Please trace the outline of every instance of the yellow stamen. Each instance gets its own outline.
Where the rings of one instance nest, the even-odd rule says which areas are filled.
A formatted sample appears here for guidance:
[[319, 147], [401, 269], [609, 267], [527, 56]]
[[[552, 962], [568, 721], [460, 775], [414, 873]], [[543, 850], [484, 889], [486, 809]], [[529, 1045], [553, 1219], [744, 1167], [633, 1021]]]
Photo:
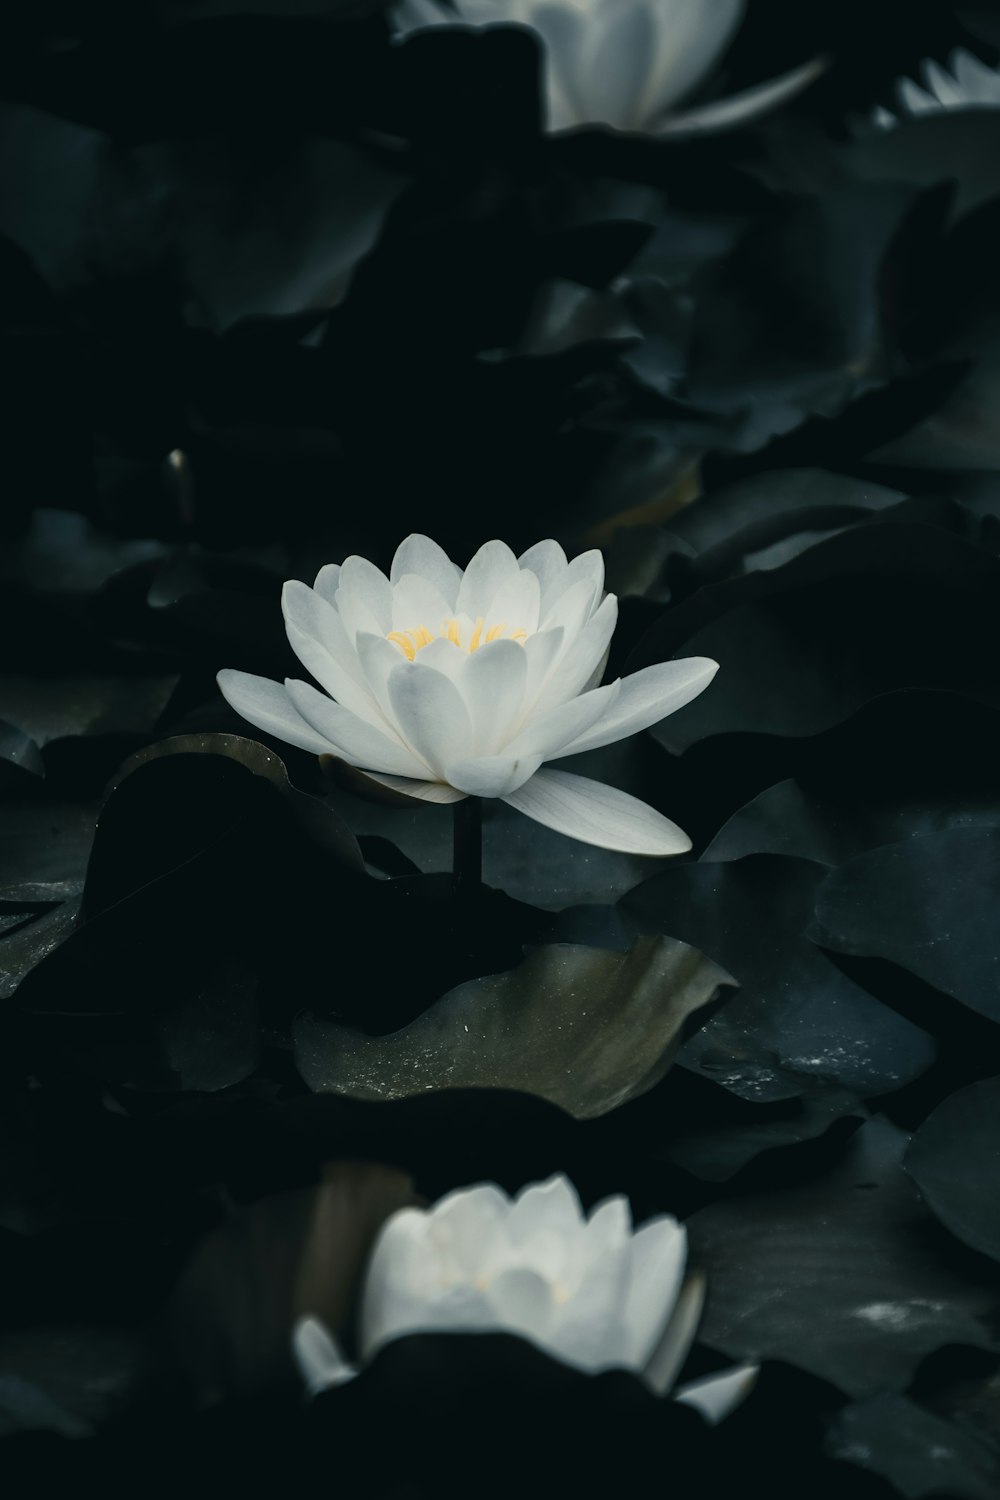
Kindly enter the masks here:
[[[399, 647], [410, 662], [415, 660], [416, 653], [437, 639], [446, 639], [460, 649], [464, 649], [462, 638], [462, 628], [457, 618], [442, 619], [439, 637], [422, 624], [407, 630], [396, 630], [388, 633], [387, 639]], [[478, 616], [475, 621], [467, 649], [471, 653], [479, 649], [482, 644], [490, 643], [503, 637], [507, 629], [506, 621], [493, 625], [484, 633], [484, 617]], [[522, 643], [527, 639], [528, 631], [519, 627], [511, 632], [510, 639]]]
[[399, 631], [393, 631], [388, 634], [387, 639], [400, 647], [406, 656], [408, 660], [412, 662], [415, 658], [415, 649], [408, 637], [406, 633]]

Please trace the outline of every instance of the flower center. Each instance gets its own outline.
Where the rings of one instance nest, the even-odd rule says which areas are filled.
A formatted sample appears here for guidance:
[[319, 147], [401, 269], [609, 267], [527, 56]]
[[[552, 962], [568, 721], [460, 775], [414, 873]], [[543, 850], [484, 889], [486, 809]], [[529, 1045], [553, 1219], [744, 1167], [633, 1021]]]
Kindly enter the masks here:
[[412, 629], [388, 632], [387, 638], [400, 648], [409, 661], [414, 661], [417, 652], [437, 639], [446, 639], [461, 650], [471, 653], [483, 645], [505, 637], [523, 644], [529, 633], [521, 627], [508, 632], [506, 622], [497, 623], [484, 630], [484, 617], [479, 616], [474, 623], [465, 624], [454, 618], [442, 620], [440, 631], [436, 634], [422, 624]]

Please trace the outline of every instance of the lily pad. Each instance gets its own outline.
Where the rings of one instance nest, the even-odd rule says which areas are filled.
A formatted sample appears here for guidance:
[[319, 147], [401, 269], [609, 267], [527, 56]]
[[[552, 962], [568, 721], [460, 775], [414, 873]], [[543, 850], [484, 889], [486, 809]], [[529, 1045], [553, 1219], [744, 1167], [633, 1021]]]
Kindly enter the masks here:
[[782, 1358], [831, 1382], [856, 1399], [907, 1387], [924, 1356], [946, 1344], [958, 1343], [1000, 1352], [1000, 1290], [995, 1275], [951, 1264], [931, 1218], [901, 1167], [909, 1136], [880, 1117], [858, 1130], [840, 1163], [825, 1176], [794, 1189], [722, 1201], [699, 1210], [688, 1223], [692, 1259], [708, 1273], [711, 1294], [700, 1338], [733, 1359]]
[[810, 936], [832, 951], [889, 960], [991, 1020], [1000, 1021], [1000, 986], [996, 983], [1000, 961], [1000, 932], [995, 921], [1000, 892], [1000, 827], [966, 827], [922, 835], [867, 852], [830, 873], [817, 891], [815, 922]]
[[803, 737], [834, 727], [874, 697], [903, 688], [957, 690], [995, 706], [1000, 700], [989, 642], [1000, 632], [1000, 563], [959, 538], [932, 526], [886, 519], [890, 514], [819, 543], [785, 565], [704, 589], [653, 626], [630, 656], [631, 669], [676, 655], [705, 655], [721, 663], [712, 688], [653, 731], [660, 742], [676, 753], [711, 735], [741, 731]]
[[474, 1087], [518, 1089], [541, 1096], [581, 1119], [602, 1115], [653, 1087], [670, 1068], [686, 1019], [717, 996], [721, 987], [732, 982], [722, 969], [682, 942], [645, 938], [624, 954], [574, 945], [545, 945], [534, 950], [516, 970], [468, 982], [452, 990], [409, 1026], [387, 1036], [368, 1038], [337, 1023], [306, 1014], [297, 1019], [294, 1030], [296, 1061], [309, 1087], [365, 1099], [396, 1099], [431, 1089]]
[[908, 1500], [947, 1495], [955, 1500], [994, 1500], [1000, 1489], [1000, 1448], [919, 1405], [904, 1395], [890, 1392], [848, 1406], [837, 1415], [829, 1431], [826, 1446], [831, 1455], [882, 1475]]
[[850, 785], [824, 786], [819, 791], [791, 777], [765, 790], [731, 817], [702, 855], [706, 862], [735, 860], [754, 853], [793, 855], [836, 867], [865, 851], [914, 835], [987, 822], [1000, 824], [1000, 784], [972, 790], [966, 778], [964, 791], [954, 779], [947, 789], [940, 783], [922, 794], [897, 781], [886, 788], [873, 781], [861, 791]]
[[905, 1158], [905, 1167], [918, 1186], [927, 1204], [946, 1227], [969, 1247], [1000, 1261], [1000, 1077], [980, 1081], [955, 1093], [938, 1106], [917, 1131]]
[[678, 865], [638, 886], [619, 903], [619, 909], [643, 932], [663, 932], [696, 945], [731, 973], [742, 988], [681, 1050], [679, 1062], [746, 1099], [761, 1103], [793, 1098], [833, 1083], [862, 1099], [891, 1091], [919, 1076], [934, 1060], [934, 1044], [928, 1035], [847, 978], [804, 935], [825, 868], [809, 861], [760, 854], [731, 863]]

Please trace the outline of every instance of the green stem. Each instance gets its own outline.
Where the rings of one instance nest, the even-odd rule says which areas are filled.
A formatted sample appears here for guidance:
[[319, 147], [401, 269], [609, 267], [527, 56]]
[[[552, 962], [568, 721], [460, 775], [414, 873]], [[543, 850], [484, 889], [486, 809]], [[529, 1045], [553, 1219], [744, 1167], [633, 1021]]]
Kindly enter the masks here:
[[469, 897], [480, 890], [482, 882], [482, 805], [479, 797], [469, 797], [453, 804], [453, 890], [456, 897]]

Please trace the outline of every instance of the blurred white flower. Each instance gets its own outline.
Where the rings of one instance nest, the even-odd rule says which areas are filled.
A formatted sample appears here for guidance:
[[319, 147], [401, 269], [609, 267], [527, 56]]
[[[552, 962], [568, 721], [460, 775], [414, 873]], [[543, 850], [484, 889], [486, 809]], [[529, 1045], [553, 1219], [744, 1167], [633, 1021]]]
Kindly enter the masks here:
[[[511, 1199], [491, 1182], [451, 1193], [427, 1210], [404, 1208], [388, 1218], [375, 1243], [362, 1292], [359, 1331], [361, 1364], [393, 1339], [419, 1332], [507, 1332], [527, 1339], [555, 1358], [591, 1374], [616, 1367], [636, 1373], [657, 1395], [669, 1392], [693, 1342], [704, 1298], [704, 1280], [695, 1276], [685, 1281], [686, 1231], [672, 1216], [659, 1216], [633, 1232], [627, 1198], [611, 1196], [585, 1217], [575, 1189], [562, 1173], [530, 1186]], [[305, 1382], [313, 1395], [358, 1374], [318, 1319], [306, 1317], [295, 1328], [292, 1345]], [[757, 1369], [743, 1366], [682, 1387], [673, 1395], [718, 1422], [750, 1392]]]
[[711, 73], [742, 21], [747, 0], [452, 0], [399, 0], [390, 13], [399, 34], [447, 25], [483, 26], [518, 23], [530, 26], [540, 37], [545, 56], [546, 127], [553, 131], [585, 125], [607, 125], [624, 131], [661, 134], [693, 133], [737, 125], [777, 107], [816, 78], [826, 65], [818, 60], [728, 99], [680, 114], [671, 112]]
[[949, 58], [949, 69], [932, 60], [926, 60], [919, 68], [924, 87], [909, 78], [899, 79], [895, 86], [898, 115], [881, 107], [873, 113], [873, 123], [884, 128], [892, 128], [904, 117], [916, 117], [948, 111], [984, 108], [1000, 109], [1000, 71], [991, 68], [965, 49], [956, 49]]
[[497, 797], [544, 825], [585, 842], [630, 853], [665, 856], [688, 850], [691, 842], [678, 827], [646, 804], [612, 787], [569, 773], [539, 769], [544, 762], [613, 743], [661, 720], [696, 697], [716, 675], [717, 663], [698, 657], [657, 664], [598, 688], [617, 619], [617, 598], [603, 595], [604, 567], [600, 551], [586, 552], [570, 562], [556, 541], [541, 541], [518, 558], [502, 540], [485, 542], [463, 573], [431, 539], [415, 533], [397, 548], [389, 578], [359, 555], [321, 569], [312, 588], [297, 580], [285, 583], [282, 602], [289, 640], [299, 659], [326, 692], [300, 680], [277, 682], [230, 669], [218, 673], [220, 689], [231, 706], [254, 726], [307, 751], [339, 757], [393, 790], [440, 804], [468, 796]]

